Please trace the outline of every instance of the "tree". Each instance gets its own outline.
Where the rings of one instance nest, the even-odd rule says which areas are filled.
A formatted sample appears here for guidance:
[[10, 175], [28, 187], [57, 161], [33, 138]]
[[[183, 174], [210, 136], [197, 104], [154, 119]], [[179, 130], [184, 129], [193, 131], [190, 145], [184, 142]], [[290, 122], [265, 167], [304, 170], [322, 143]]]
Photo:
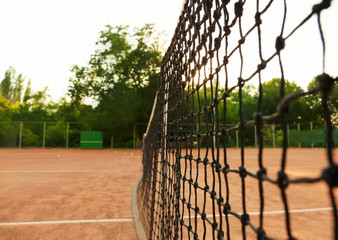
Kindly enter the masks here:
[[[157, 88], [161, 59], [161, 53], [158, 40], [159, 34], [155, 33], [153, 25], [146, 24], [144, 27], [135, 29], [131, 31], [128, 26], [124, 26], [112, 27], [108, 25], [105, 30], [101, 32], [97, 44], [98, 48], [91, 57], [88, 66], [74, 66], [72, 70], [74, 77], [70, 79], [70, 85], [68, 93], [72, 100], [72, 104], [81, 104], [85, 98], [91, 98], [97, 100], [97, 105], [94, 110], [95, 120], [90, 124], [98, 130], [105, 130], [117, 140], [116, 143], [125, 143], [132, 138], [133, 124], [141, 122], [146, 123], [149, 117]], [[106, 136], [109, 141], [111, 136]]]

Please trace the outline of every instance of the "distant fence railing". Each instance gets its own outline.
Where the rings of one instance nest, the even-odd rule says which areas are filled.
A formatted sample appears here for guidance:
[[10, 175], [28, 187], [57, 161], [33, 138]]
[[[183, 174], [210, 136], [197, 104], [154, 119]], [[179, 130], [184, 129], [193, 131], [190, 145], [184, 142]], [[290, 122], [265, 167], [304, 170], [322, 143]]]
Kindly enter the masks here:
[[27, 147], [39, 147], [43, 148], [50, 147], [59, 147], [66, 148], [75, 147], [73, 148], [79, 147], [80, 143], [80, 135], [81, 131], [86, 130], [90, 130], [90, 126], [85, 123], [73, 122], [58, 122], [36, 121], [12, 121], [8, 122], [4, 121], [0, 121], [0, 147], [16, 147], [20, 148]]
[[[15, 148], [80, 148], [80, 137], [81, 131], [96, 130], [86, 123], [82, 122], [58, 122], [36, 121], [0, 121], [0, 148], [8, 147]], [[290, 147], [325, 147], [325, 126], [321, 123], [311, 122], [305, 123], [296, 123], [287, 125], [288, 141]], [[278, 123], [264, 126], [263, 134], [264, 146], [275, 148], [282, 147], [282, 131]], [[146, 124], [142, 123], [134, 123], [132, 130], [132, 139], [130, 139], [130, 147], [137, 148], [142, 148], [142, 139]], [[255, 128], [245, 130], [245, 146], [250, 147], [258, 147], [257, 132]], [[233, 131], [227, 137], [227, 147], [239, 148], [239, 131]], [[114, 141], [114, 137], [103, 131], [103, 135], [106, 135], [103, 145], [107, 148], [112, 148], [120, 145]], [[337, 148], [338, 138], [338, 130], [334, 130], [334, 141]], [[206, 127], [202, 123], [199, 127], [198, 125], [191, 126], [191, 128], [202, 129]], [[234, 127], [236, 124], [230, 124], [225, 127]], [[201, 142], [202, 148], [205, 143]], [[194, 145], [193, 141], [191, 144]]]

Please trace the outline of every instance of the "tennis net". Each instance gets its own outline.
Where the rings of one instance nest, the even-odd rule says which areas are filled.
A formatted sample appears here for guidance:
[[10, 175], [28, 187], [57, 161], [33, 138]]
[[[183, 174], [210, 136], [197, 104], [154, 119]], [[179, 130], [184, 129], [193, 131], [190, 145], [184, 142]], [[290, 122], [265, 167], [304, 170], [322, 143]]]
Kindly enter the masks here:
[[[272, 1], [188, 0], [184, 3], [176, 30], [162, 63], [159, 87], [147, 131], [144, 137], [143, 174], [137, 189], [137, 204], [140, 222], [146, 239], [232, 239], [232, 227], [234, 222], [240, 230], [242, 239], [248, 238], [249, 231], [259, 239], [271, 239], [270, 233], [265, 231], [264, 224], [265, 214], [266, 182], [277, 187], [284, 211], [280, 220], [284, 222], [288, 239], [295, 239], [292, 230], [287, 190], [292, 184], [305, 183], [312, 184], [322, 181], [326, 182], [333, 216], [333, 236], [338, 240], [337, 215], [337, 207], [333, 190], [338, 184], [338, 167], [334, 160], [333, 126], [329, 95], [338, 80], [325, 73], [325, 41], [321, 19], [323, 11], [330, 7], [331, 1], [326, 0], [314, 5], [303, 17], [299, 12], [295, 21], [291, 24], [286, 24], [288, 17], [287, 13], [288, 5], [286, 1]], [[316, 96], [320, 97], [322, 118], [325, 123], [327, 161], [320, 177], [309, 177], [289, 178], [287, 171], [288, 158], [287, 153], [288, 148], [287, 123], [291, 104], [309, 96]], [[285, 77], [288, 73], [284, 66], [287, 61], [283, 54], [288, 51], [287, 43], [313, 19], [317, 21], [310, 34], [316, 34], [320, 40], [314, 48], [322, 48], [322, 57], [320, 61], [323, 73], [316, 77], [317, 85], [310, 90], [290, 93], [286, 92], [286, 82]], [[276, 175], [268, 174], [265, 159], [263, 159], [265, 124], [277, 124], [281, 132], [282, 149], [278, 169]], [[263, 111], [264, 94], [263, 81], [267, 79], [269, 70], [278, 75], [278, 105], [275, 112], [267, 115]], [[255, 127], [258, 145], [256, 163], [257, 169], [250, 168], [246, 155], [246, 134]], [[255, 116], [246, 116], [247, 106], [244, 94], [245, 85], [252, 82], [258, 85], [258, 96], [253, 105], [255, 109]], [[239, 152], [238, 161], [233, 161], [229, 146], [230, 138], [236, 133], [239, 139]], [[254, 214], [248, 211], [248, 202], [247, 193], [257, 189], [257, 199], [258, 211]], [[237, 113], [239, 121], [236, 125], [228, 125], [234, 121], [230, 118], [231, 105], [235, 100], [238, 104]], [[236, 189], [232, 188], [234, 176], [238, 183]], [[234, 201], [240, 202], [240, 209], [232, 206]], [[265, 20], [269, 14], [275, 21]], [[253, 222], [251, 215], [255, 215], [259, 218]], [[252, 187], [252, 179], [256, 184], [256, 188]], [[304, 44], [306, 39], [301, 38]]]

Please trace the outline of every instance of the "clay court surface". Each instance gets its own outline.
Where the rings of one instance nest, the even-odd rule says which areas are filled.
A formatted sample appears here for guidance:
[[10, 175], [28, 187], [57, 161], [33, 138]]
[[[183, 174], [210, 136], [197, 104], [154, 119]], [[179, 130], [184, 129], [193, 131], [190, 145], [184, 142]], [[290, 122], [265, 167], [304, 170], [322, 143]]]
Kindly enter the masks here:
[[[142, 172], [141, 152], [137, 150], [106, 150], [26, 149], [0, 149], [0, 239], [116, 239], [137, 239], [132, 211], [132, 204], [133, 192], [135, 185]], [[333, 225], [331, 205], [328, 196], [328, 190], [323, 181], [315, 184], [301, 184], [292, 186], [287, 191], [291, 213], [292, 229], [298, 239], [333, 239], [332, 229]], [[289, 149], [287, 166], [289, 178], [320, 176], [322, 168], [326, 167], [327, 163], [325, 150], [317, 149]], [[271, 192], [266, 192], [265, 225], [269, 234], [278, 239], [286, 239], [283, 209], [278, 188], [270, 187]], [[256, 225], [258, 216], [255, 212], [259, 211], [259, 200], [257, 181], [247, 182], [248, 212], [252, 213], [252, 220]], [[280, 166], [281, 149], [264, 149], [264, 162], [272, 178]], [[231, 180], [232, 188], [230, 200], [234, 211], [241, 211], [240, 181], [238, 177]], [[257, 149], [246, 149], [246, 167], [254, 170], [257, 166]], [[238, 166], [240, 159], [239, 149], [228, 149], [228, 154], [232, 167]], [[235, 218], [230, 220], [236, 224], [232, 230], [232, 239], [241, 239], [240, 228]], [[248, 228], [248, 239], [256, 239]], [[334, 159], [337, 160], [337, 151], [334, 151]]]

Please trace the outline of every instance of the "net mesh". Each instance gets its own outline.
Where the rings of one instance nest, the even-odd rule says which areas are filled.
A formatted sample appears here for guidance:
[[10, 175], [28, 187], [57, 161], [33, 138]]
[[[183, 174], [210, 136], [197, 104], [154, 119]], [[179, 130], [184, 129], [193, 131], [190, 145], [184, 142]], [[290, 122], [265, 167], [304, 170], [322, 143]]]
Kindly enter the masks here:
[[[162, 63], [160, 81], [152, 115], [147, 132], [144, 137], [143, 174], [137, 193], [137, 202], [141, 221], [146, 235], [148, 239], [231, 239], [233, 222], [238, 226], [243, 240], [247, 238], [249, 230], [256, 235], [257, 239], [272, 239], [264, 227], [265, 192], [266, 182], [277, 187], [284, 211], [280, 221], [284, 221], [288, 239], [294, 239], [291, 224], [287, 189], [291, 184], [325, 181], [328, 186], [332, 208], [334, 236], [338, 240], [336, 203], [333, 189], [337, 184], [337, 167], [333, 158], [333, 128], [328, 101], [329, 95], [337, 80], [325, 73], [325, 44], [320, 16], [323, 10], [330, 7], [331, 1], [324, 0], [314, 6], [308, 14], [291, 28], [286, 28], [287, 12], [287, 1], [279, 1], [278, 10], [281, 15], [276, 24], [269, 22], [265, 23], [264, 18], [276, 5], [276, 1], [271, 1], [188, 0], [184, 4], [176, 30]], [[322, 113], [326, 128], [325, 135], [327, 158], [327, 168], [323, 169], [322, 176], [317, 178], [289, 178], [286, 170], [288, 160], [287, 156], [288, 144], [287, 117], [290, 112], [289, 104], [314, 93], [321, 97]], [[316, 31], [321, 40], [319, 45], [322, 49], [322, 60], [323, 74], [316, 76], [318, 86], [309, 91], [286, 94], [283, 53], [288, 50], [286, 44], [310, 19], [317, 19]], [[282, 147], [278, 170], [275, 175], [268, 175], [263, 156], [264, 144], [263, 137], [265, 133], [264, 124], [276, 124], [282, 133]], [[279, 104], [275, 113], [268, 115], [262, 114], [263, 89], [262, 80], [266, 69], [275, 64], [279, 70], [273, 74], [279, 74]], [[248, 81], [258, 83], [258, 98], [255, 104], [256, 112], [251, 119], [244, 116], [243, 87]], [[256, 158], [257, 172], [247, 167], [245, 141], [246, 133], [254, 128], [256, 133], [258, 148]], [[252, 221], [248, 207], [247, 193], [253, 189], [252, 178], [256, 183], [258, 211], [258, 221]], [[239, 123], [234, 126], [227, 114], [229, 100], [233, 101], [234, 92], [239, 106], [238, 111]], [[228, 145], [235, 133], [239, 137], [239, 157], [237, 162], [233, 163]], [[262, 29], [267, 25], [271, 25], [278, 33], [270, 39], [262, 37]], [[238, 188], [233, 189], [231, 176], [236, 176]], [[240, 208], [231, 206], [234, 202], [239, 203]]]

